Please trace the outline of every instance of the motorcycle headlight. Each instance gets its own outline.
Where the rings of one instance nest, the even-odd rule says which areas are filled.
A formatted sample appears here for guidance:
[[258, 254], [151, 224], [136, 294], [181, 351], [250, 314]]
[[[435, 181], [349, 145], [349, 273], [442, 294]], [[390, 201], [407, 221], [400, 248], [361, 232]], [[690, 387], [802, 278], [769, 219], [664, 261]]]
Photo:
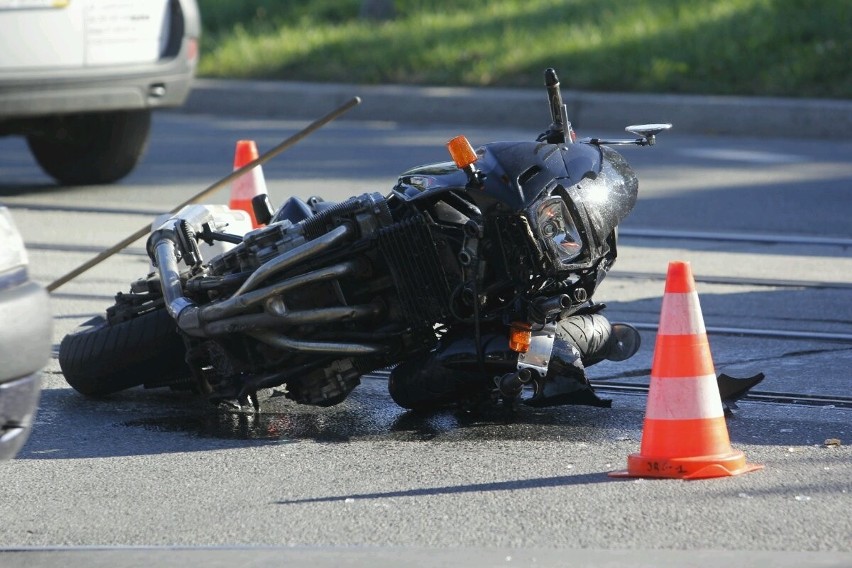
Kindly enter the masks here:
[[564, 266], [569, 264], [582, 253], [582, 240], [570, 214], [563, 200], [557, 197], [545, 201], [534, 208], [535, 222], [539, 235], [556, 261]]

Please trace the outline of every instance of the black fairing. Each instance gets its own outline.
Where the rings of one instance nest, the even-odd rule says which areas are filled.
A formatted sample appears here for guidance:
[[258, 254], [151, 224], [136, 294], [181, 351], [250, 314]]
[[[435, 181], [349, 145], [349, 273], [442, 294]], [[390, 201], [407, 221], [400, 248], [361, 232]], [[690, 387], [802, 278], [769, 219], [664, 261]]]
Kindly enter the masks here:
[[[601, 167], [596, 176], [589, 176], [566, 188], [569, 197], [585, 218], [587, 232], [593, 234], [598, 245], [603, 244], [617, 226], [632, 210], [636, 203], [638, 192], [638, 179], [624, 158], [617, 152], [605, 146], [597, 147], [602, 155]], [[580, 144], [574, 144], [572, 148]]]
[[477, 151], [476, 168], [486, 175], [483, 187], [468, 186], [468, 176], [451, 162], [445, 162], [417, 167], [402, 174], [395, 189], [396, 196], [408, 201], [429, 198], [446, 191], [464, 191], [486, 215], [498, 212], [515, 212], [524, 210], [543, 194], [550, 194], [562, 187], [574, 205], [584, 232], [593, 235], [594, 245], [601, 245], [634, 207], [638, 191], [638, 181], [634, 173], [622, 156], [608, 147], [582, 143], [559, 145], [540, 142], [497, 142], [482, 146]]

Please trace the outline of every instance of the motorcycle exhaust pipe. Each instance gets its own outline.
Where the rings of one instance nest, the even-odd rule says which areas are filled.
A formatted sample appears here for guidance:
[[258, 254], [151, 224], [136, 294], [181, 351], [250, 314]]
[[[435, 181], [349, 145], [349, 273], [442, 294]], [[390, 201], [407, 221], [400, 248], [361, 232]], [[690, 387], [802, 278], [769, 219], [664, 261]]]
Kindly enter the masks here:
[[375, 317], [382, 313], [382, 306], [374, 303], [350, 306], [343, 306], [294, 311], [277, 311], [284, 306], [279, 305], [274, 308], [272, 312], [276, 321], [289, 325], [296, 325], [330, 323], [351, 321]]
[[177, 321], [184, 310], [195, 305], [183, 295], [177, 256], [175, 250], [175, 242], [167, 236], [163, 236], [157, 243], [154, 248], [162, 290], [167, 310], [171, 317]]
[[281, 282], [254, 291], [232, 296], [218, 303], [204, 306], [200, 308], [200, 317], [203, 322], [212, 322], [235, 316], [246, 310], [277, 296], [299, 287], [329, 280], [334, 280], [354, 272], [357, 264], [351, 261], [316, 270], [311, 272], [289, 278]]
[[210, 336], [217, 336], [235, 333], [249, 333], [307, 324], [324, 324], [351, 321], [374, 317], [380, 313], [381, 307], [377, 305], [368, 305], [346, 306], [289, 312], [277, 315], [267, 313], [259, 314], [240, 315], [208, 323], [203, 324], [203, 331]]
[[[355, 267], [354, 263], [347, 262], [288, 279], [275, 285], [250, 293], [236, 294], [221, 303], [200, 307], [184, 296], [176, 250], [176, 235], [172, 229], [160, 229], [152, 235], [153, 248], [167, 310], [180, 329], [191, 336], [205, 337], [204, 322], [211, 322], [233, 316], [274, 296], [299, 286], [320, 281], [335, 279], [350, 273]], [[343, 225], [328, 233], [262, 265], [259, 270], [267, 268], [260, 278], [255, 278], [253, 284], [257, 284], [262, 280], [336, 243], [351, 231], [348, 226]], [[254, 272], [239, 289], [244, 290], [258, 273]]]
[[266, 344], [283, 350], [315, 354], [332, 354], [348, 356], [357, 356], [381, 354], [386, 350], [386, 346], [358, 343], [326, 342], [299, 340], [271, 332], [254, 332], [249, 335]]
[[234, 294], [234, 296], [240, 296], [255, 288], [264, 280], [295, 265], [304, 261], [314, 255], [325, 251], [337, 244], [351, 234], [354, 230], [349, 225], [344, 224], [315, 239], [307, 242], [289, 251], [266, 262], [252, 273]]

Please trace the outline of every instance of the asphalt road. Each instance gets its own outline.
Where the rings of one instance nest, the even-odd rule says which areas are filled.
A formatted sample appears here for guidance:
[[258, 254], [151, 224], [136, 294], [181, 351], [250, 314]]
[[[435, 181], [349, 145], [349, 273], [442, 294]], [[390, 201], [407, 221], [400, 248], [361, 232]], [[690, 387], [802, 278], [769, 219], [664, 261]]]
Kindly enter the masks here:
[[[558, 565], [574, 550], [581, 565], [716, 565], [721, 558], [738, 565], [849, 565], [852, 561], [852, 416], [847, 408], [744, 402], [728, 426], [734, 446], [766, 469], [737, 477], [696, 482], [610, 479], [606, 472], [622, 469], [641, 441], [645, 396], [616, 394], [612, 410], [578, 407], [475, 415], [447, 412], [423, 418], [403, 411], [390, 401], [381, 378], [366, 378], [344, 404], [323, 410], [269, 400], [259, 415], [215, 412], [189, 396], [138, 389], [96, 401], [79, 396], [65, 384], [55, 359], [49, 364], [35, 432], [16, 460], [2, 464], [0, 548], [101, 546], [236, 547], [259, 563], [266, 547], [296, 547], [281, 558], [339, 561], [369, 552], [426, 565], [451, 549], [474, 550], [472, 563]], [[623, 227], [619, 263], [599, 293], [613, 319], [653, 326], [658, 320], [664, 273], [670, 259], [691, 262], [708, 327], [798, 332], [802, 337], [710, 333], [716, 370], [739, 376], [765, 372], [764, 391], [849, 396], [852, 322], [851, 144], [686, 136], [661, 134], [657, 147], [624, 149], [641, 179], [640, 202]], [[122, 183], [103, 187], [57, 188], [37, 168], [19, 139], [0, 139], [0, 199], [10, 206], [30, 250], [32, 277], [47, 284], [230, 171], [235, 140], [250, 137], [263, 152], [306, 123], [165, 113], [157, 115], [146, 161]], [[367, 191], [386, 192], [406, 167], [446, 159], [443, 142], [462, 132], [476, 145], [490, 140], [535, 137], [539, 124], [527, 131], [448, 126], [408, 126], [387, 122], [338, 121], [263, 167], [273, 204], [293, 195], [338, 199]], [[147, 270], [142, 240], [54, 292], [55, 344], [78, 324], [108, 307], [113, 295]], [[647, 383], [655, 333], [643, 330], [643, 349], [630, 361], [591, 368], [592, 380]], [[749, 233], [750, 239], [707, 239], [705, 234]], [[208, 202], [228, 203], [225, 189]], [[805, 335], [835, 333], [834, 340]]]

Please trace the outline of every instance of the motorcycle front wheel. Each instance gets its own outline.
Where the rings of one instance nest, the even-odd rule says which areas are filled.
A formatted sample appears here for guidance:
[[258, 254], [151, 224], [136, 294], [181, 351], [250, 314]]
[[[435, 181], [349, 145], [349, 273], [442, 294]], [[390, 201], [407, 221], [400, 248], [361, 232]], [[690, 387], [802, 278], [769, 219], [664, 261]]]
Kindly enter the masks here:
[[185, 360], [186, 349], [173, 320], [164, 307], [112, 325], [103, 317], [93, 318], [62, 340], [59, 352], [59, 363], [66, 380], [78, 392], [91, 396], [102, 396], [144, 384], [151, 381], [161, 384], [188, 376], [190, 372]]

